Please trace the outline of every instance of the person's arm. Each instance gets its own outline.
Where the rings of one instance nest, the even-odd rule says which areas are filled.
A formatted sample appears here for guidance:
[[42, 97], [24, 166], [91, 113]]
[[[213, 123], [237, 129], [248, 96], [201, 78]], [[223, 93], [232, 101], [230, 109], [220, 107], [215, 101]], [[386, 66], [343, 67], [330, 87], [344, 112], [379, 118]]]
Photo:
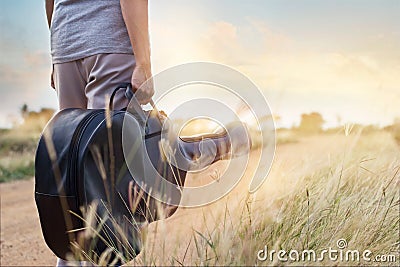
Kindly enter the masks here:
[[[54, 4], [54, 0], [45, 0], [45, 7], [47, 19], [49, 29], [50, 28], [53, 14]], [[55, 89], [55, 85], [53, 77], [54, 67], [53, 65], [51, 70], [50, 77], [50, 86], [54, 89]]]
[[54, 0], [45, 0], [45, 6], [47, 19], [49, 28], [50, 28], [52, 19], [54, 4]]
[[132, 77], [131, 82], [134, 89], [139, 89], [136, 94], [138, 101], [142, 104], [147, 104], [151, 99], [154, 93], [153, 86], [151, 82], [146, 83], [146, 86], [139, 87], [148, 79], [151, 77], [150, 44], [148, 26], [148, 0], [120, 0], [122, 13], [127, 29], [133, 49], [133, 52], [135, 56], [136, 64]]

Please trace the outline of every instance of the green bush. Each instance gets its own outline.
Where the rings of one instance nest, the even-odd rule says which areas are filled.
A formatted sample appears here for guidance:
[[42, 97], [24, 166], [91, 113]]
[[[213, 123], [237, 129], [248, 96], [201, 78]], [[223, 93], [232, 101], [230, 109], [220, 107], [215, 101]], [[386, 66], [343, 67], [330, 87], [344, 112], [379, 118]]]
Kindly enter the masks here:
[[32, 177], [34, 174], [34, 157], [37, 144], [38, 138], [36, 137], [11, 130], [7, 131], [3, 130], [5, 131], [0, 131], [0, 183]]
[[14, 180], [18, 180], [28, 178], [33, 176], [34, 174], [34, 161], [32, 160], [27, 163], [29, 164], [22, 164], [15, 166], [7, 168], [7, 167], [0, 165], [0, 183], [2, 183]]

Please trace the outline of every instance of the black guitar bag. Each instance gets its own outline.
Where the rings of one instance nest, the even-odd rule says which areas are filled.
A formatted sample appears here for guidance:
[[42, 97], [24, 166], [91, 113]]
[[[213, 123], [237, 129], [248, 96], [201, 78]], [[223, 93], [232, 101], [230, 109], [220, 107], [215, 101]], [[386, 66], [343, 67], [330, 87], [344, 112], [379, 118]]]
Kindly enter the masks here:
[[[124, 119], [138, 120], [137, 114], [133, 111], [122, 110], [114, 111], [98, 110], [73, 109], [61, 110], [53, 117], [44, 130], [38, 145], [35, 161], [35, 198], [44, 239], [51, 250], [61, 259], [97, 260], [104, 252], [108, 253], [109, 261], [120, 264], [131, 260], [140, 252], [141, 246], [140, 230], [143, 224], [171, 216], [178, 207], [165, 204], [152, 198], [138, 186], [129, 170], [123, 151], [122, 136]], [[160, 151], [159, 143], [163, 121], [168, 119], [162, 114], [155, 110], [145, 113], [147, 118], [144, 125], [138, 122], [144, 135], [135, 134], [129, 137], [143, 143], [154, 168], [171, 183], [181, 186], [185, 183], [186, 172], [168, 163]], [[202, 137], [177, 139], [181, 152], [190, 160], [195, 158], [200, 154], [199, 143]], [[217, 161], [229, 153], [230, 143], [226, 134], [206, 135], [217, 146], [217, 153], [212, 162]], [[114, 91], [110, 101], [111, 109], [113, 97], [119, 89], [126, 89], [126, 95], [132, 97], [129, 85], [122, 85]], [[133, 155], [132, 160], [138, 159], [140, 155]]]

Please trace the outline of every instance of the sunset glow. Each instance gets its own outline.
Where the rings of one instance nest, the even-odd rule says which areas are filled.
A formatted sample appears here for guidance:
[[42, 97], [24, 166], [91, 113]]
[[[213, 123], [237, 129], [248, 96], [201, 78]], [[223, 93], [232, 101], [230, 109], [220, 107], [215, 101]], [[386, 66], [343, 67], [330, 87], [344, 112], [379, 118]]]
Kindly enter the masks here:
[[[398, 1], [338, 1], [332, 2], [307, 0], [303, 1], [192, 1], [150, 1], [150, 26], [153, 70], [154, 74], [174, 65], [196, 61], [210, 61], [224, 64], [243, 72], [261, 89], [268, 101], [274, 114], [281, 116], [277, 126], [289, 127], [299, 122], [301, 114], [314, 111], [321, 113], [326, 121], [325, 126], [334, 126], [347, 122], [384, 125], [391, 124], [395, 117], [400, 117], [400, 51], [400, 17], [400, 5]], [[0, 45], [2, 53], [0, 68], [0, 91], [3, 97], [0, 120], [1, 127], [9, 126], [13, 117], [18, 117], [19, 108], [26, 102], [30, 108], [37, 110], [41, 107], [57, 108], [56, 94], [49, 86], [49, 76], [51, 68], [49, 53], [49, 35], [45, 19], [44, 4], [42, 0], [1, 0], [1, 14], [2, 36]]]

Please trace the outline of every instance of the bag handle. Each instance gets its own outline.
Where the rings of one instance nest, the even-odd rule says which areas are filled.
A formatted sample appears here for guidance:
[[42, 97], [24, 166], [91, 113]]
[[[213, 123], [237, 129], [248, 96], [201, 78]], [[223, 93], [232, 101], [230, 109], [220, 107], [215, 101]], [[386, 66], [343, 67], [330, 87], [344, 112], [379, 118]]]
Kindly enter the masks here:
[[[128, 84], [125, 94], [125, 95], [129, 101], [130, 100], [135, 96], [136, 91], [134, 91], [131, 84]], [[149, 102], [150, 104], [153, 108], [158, 114], [158, 110], [156, 106], [155, 105], [154, 101], [151, 98]]]
[[134, 116], [143, 127], [145, 127], [146, 123], [146, 115], [138, 101], [135, 96], [136, 90], [133, 89], [131, 84], [129, 83], [122, 83], [116, 88], [114, 90], [110, 97], [109, 106], [109, 110], [113, 110], [113, 104], [116, 93], [120, 90], [124, 89], [126, 98], [130, 101], [129, 105], [126, 109]]
[[[117, 86], [119, 87], [115, 88], [110, 97], [109, 105], [108, 107], [110, 111], [113, 110], [113, 104], [115, 96], [118, 91], [122, 89], [126, 89], [127, 90], [130, 85], [130, 89], [131, 87], [130, 83], [123, 83], [119, 85]], [[132, 91], [132, 96], [134, 94]], [[130, 98], [127, 99], [130, 100]], [[133, 90], [129, 90], [131, 91]], [[126, 96], [126, 93], [125, 94]]]
[[[135, 117], [142, 126], [146, 128], [146, 121], [147, 117], [136, 97], [135, 98], [136, 89], [133, 89], [132, 84], [130, 83], [122, 83], [116, 88], [114, 90], [110, 97], [109, 108], [111, 110], [113, 110], [113, 102], [116, 94], [119, 90], [124, 89], [125, 89], [125, 96], [130, 102], [129, 106], [127, 107], [127, 111], [129, 111], [132, 115], [136, 116]], [[158, 116], [157, 117], [161, 124], [162, 124], [162, 119], [160, 113], [152, 99], [151, 98], [149, 102], [155, 112]]]

